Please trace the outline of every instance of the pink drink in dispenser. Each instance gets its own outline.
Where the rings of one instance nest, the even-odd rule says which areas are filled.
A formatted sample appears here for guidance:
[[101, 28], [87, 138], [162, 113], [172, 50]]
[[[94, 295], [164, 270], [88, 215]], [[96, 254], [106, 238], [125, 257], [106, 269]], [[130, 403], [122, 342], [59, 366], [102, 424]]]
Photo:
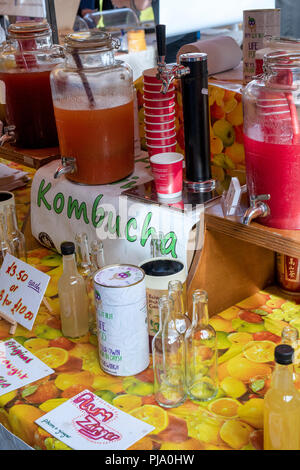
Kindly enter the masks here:
[[244, 139], [248, 193], [250, 197], [255, 198], [264, 195], [270, 195], [267, 204], [270, 210], [269, 215], [257, 219], [261, 224], [280, 229], [300, 229], [300, 133], [298, 113], [300, 102], [299, 86], [300, 70], [300, 52], [288, 52], [278, 51], [267, 54], [264, 59], [265, 74], [250, 82], [245, 88], [243, 94], [244, 118]]

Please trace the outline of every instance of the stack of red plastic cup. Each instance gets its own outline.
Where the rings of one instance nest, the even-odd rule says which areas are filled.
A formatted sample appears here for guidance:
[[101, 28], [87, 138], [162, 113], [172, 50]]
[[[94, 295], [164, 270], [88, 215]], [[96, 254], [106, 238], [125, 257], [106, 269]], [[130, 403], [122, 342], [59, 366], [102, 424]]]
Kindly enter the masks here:
[[144, 122], [147, 148], [150, 157], [153, 155], [164, 152], [175, 152], [177, 143], [176, 137], [175, 120], [175, 88], [173, 83], [166, 94], [161, 93], [162, 82], [156, 78], [157, 68], [153, 68], [143, 71], [144, 85]]

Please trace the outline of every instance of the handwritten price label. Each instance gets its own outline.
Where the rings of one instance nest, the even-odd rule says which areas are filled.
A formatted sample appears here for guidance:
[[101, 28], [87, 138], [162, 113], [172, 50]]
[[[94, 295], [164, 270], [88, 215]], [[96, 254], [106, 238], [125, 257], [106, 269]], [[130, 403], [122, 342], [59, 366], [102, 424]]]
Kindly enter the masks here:
[[78, 450], [125, 450], [139, 440], [155, 429], [153, 426], [130, 415], [122, 411], [105, 401], [88, 390], [84, 390], [77, 395], [35, 421], [41, 427], [73, 449]]
[[0, 272], [0, 311], [10, 317], [18, 323], [25, 327], [26, 329], [31, 330], [36, 316], [48, 285], [50, 277], [11, 255], [7, 254], [2, 265]]
[[55, 372], [49, 367], [36, 357], [28, 350], [13, 339], [8, 339], [10, 340], [0, 342], [0, 396], [8, 393], [21, 387], [23, 387], [47, 376]]

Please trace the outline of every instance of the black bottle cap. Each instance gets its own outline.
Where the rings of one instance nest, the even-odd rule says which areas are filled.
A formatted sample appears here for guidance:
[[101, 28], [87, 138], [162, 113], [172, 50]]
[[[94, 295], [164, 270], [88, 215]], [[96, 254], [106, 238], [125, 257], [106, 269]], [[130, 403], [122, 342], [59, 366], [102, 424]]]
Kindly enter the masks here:
[[62, 255], [71, 255], [75, 253], [75, 244], [72, 242], [70, 242], [66, 241], [61, 244], [61, 251]]
[[290, 345], [286, 344], [281, 344], [275, 347], [275, 359], [276, 363], [284, 365], [288, 365], [293, 363], [294, 350]]

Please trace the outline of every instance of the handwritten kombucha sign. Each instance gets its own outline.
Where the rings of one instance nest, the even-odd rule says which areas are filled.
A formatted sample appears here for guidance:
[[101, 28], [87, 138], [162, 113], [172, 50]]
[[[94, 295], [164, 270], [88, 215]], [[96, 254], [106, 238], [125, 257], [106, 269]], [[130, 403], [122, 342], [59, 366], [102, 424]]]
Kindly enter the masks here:
[[125, 450], [156, 428], [122, 411], [103, 400], [88, 390], [85, 390], [35, 421], [41, 427], [73, 449], [78, 450]]
[[13, 339], [0, 342], [0, 396], [27, 385], [54, 373], [54, 371], [25, 348]]
[[27, 329], [31, 330], [49, 282], [50, 278], [47, 274], [43, 273], [22, 261], [7, 253], [0, 271], [0, 317], [2, 312], [3, 313]]

